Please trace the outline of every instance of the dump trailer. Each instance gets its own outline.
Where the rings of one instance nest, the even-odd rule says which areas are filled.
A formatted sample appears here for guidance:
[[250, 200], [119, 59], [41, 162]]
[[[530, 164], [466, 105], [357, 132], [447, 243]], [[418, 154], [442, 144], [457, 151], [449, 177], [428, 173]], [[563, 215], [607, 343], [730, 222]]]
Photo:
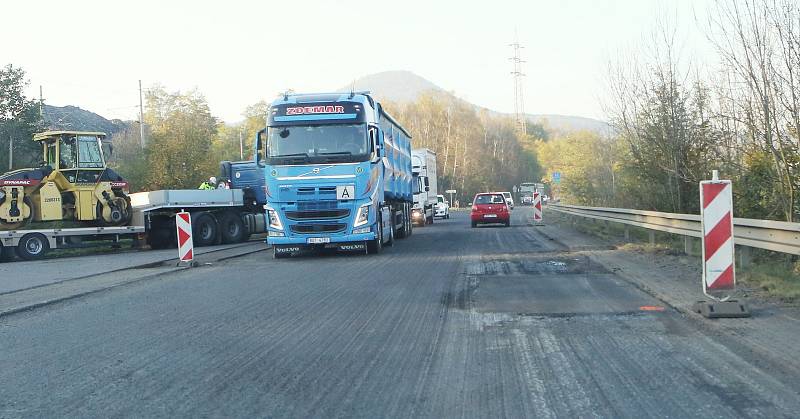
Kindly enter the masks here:
[[412, 152], [412, 167], [413, 179], [412, 186], [414, 190], [412, 214], [412, 221], [420, 225], [433, 224], [435, 212], [435, 207], [437, 203], [438, 186], [436, 170], [436, 154], [432, 150], [426, 149], [414, 149]]
[[268, 225], [268, 243], [272, 245], [277, 258], [319, 249], [373, 253], [379, 253], [385, 245], [392, 245], [395, 239], [411, 235], [412, 178], [411, 167], [411, 135], [404, 129], [366, 92], [351, 93], [285, 94], [271, 104], [268, 114], [266, 129], [256, 137], [256, 163], [264, 169]]

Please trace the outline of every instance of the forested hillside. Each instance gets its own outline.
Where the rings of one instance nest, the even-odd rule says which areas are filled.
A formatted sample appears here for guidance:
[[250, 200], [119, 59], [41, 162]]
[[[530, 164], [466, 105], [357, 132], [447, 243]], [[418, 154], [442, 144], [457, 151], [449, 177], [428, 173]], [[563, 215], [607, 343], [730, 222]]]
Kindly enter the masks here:
[[[733, 179], [736, 216], [797, 221], [800, 200], [800, 4], [789, 0], [753, 0], [744, 2], [723, 1], [712, 4], [710, 14], [714, 16], [705, 29], [716, 48], [718, 66], [704, 71], [691, 66], [694, 57], [683, 55], [673, 27], [659, 26], [650, 37], [653, 41], [610, 66], [607, 102], [609, 117], [617, 133], [612, 138], [589, 133], [575, 134], [539, 144], [538, 151], [547, 172], [560, 171], [563, 177], [558, 192], [570, 203], [695, 213], [699, 211], [698, 182], [710, 178], [712, 170], [719, 168], [722, 178]], [[639, 61], [628, 60], [631, 56], [646, 57]]]

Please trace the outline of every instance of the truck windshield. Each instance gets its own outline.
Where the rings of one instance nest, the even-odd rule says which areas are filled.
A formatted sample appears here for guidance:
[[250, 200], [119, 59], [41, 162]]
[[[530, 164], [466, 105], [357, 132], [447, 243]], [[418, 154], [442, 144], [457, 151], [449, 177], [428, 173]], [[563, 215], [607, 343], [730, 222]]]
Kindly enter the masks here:
[[317, 125], [268, 127], [267, 156], [269, 164], [294, 164], [328, 162], [357, 162], [366, 160], [369, 156], [371, 149], [368, 139], [366, 124], [338, 124], [336, 125]]

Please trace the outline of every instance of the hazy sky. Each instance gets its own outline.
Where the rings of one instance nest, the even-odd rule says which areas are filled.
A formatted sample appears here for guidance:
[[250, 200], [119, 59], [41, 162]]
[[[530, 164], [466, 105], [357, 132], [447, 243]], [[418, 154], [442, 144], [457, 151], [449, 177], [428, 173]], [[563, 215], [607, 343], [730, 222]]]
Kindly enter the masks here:
[[674, 17], [687, 50], [703, 49], [704, 34], [696, 29], [694, 14], [704, 14], [707, 0], [558, 1], [554, 0], [488, 1], [335, 1], [331, 0], [241, 1], [32, 1], [11, 1], [3, 5], [5, 17], [0, 28], [0, 63], [24, 67], [30, 80], [29, 95], [38, 96], [38, 86], [42, 84], [46, 102], [53, 105], [76, 105], [110, 118], [134, 119], [137, 112], [139, 78], [145, 87], [159, 83], [170, 91], [196, 88], [206, 96], [214, 115], [231, 122], [239, 120], [245, 107], [291, 87], [296, 91], [327, 91], [346, 85], [362, 75], [389, 70], [410, 70], [474, 103], [500, 111], [513, 112], [510, 47], [516, 29], [520, 43], [524, 45], [526, 110], [530, 113], [552, 113], [604, 118], [601, 103], [607, 61], [633, 49], [647, 38], [657, 17], [666, 14]]

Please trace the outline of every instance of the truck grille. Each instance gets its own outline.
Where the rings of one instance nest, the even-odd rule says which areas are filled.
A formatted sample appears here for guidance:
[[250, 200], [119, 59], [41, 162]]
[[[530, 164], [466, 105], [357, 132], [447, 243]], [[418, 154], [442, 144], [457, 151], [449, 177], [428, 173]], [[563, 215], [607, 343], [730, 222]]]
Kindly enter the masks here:
[[290, 228], [294, 233], [303, 234], [326, 233], [334, 233], [344, 231], [347, 225], [343, 223], [336, 223], [324, 224], [316, 223], [312, 224], [301, 224], [291, 225]]
[[323, 219], [338, 219], [346, 217], [350, 215], [350, 209], [331, 209], [329, 210], [318, 210], [296, 211], [285, 211], [286, 218], [297, 221], [300, 220]]

